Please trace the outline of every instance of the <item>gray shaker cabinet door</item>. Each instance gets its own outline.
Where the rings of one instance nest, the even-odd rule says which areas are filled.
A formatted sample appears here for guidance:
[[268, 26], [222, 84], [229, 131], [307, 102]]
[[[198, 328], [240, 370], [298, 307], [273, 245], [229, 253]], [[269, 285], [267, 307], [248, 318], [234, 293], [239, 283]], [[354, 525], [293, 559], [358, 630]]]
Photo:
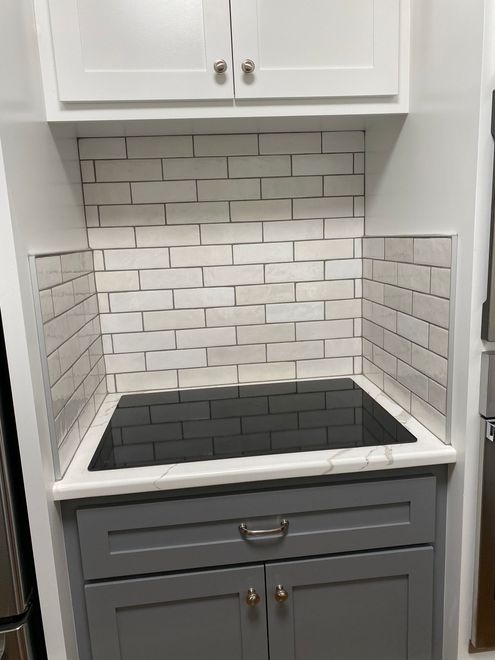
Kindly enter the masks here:
[[[85, 586], [85, 590], [93, 660], [195, 660], [268, 660], [264, 571], [262, 566], [249, 567], [109, 582]], [[245, 604], [249, 588], [254, 588], [260, 597], [260, 602], [253, 607]]]
[[[433, 549], [426, 548], [354, 555], [271, 564], [266, 567], [266, 580], [268, 615], [270, 660], [386, 660], [431, 660], [432, 640]], [[276, 585], [283, 585], [289, 598], [282, 603], [275, 600]]]

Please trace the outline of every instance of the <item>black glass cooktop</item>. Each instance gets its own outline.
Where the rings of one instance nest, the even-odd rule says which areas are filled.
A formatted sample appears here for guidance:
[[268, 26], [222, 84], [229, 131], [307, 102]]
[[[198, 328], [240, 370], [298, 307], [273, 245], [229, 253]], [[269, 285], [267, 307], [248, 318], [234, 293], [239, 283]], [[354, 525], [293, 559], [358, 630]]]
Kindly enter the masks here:
[[416, 438], [349, 378], [339, 379], [218, 387], [208, 389], [182, 390], [122, 396], [90, 464], [89, 470], [102, 470], [248, 456], [416, 442]]

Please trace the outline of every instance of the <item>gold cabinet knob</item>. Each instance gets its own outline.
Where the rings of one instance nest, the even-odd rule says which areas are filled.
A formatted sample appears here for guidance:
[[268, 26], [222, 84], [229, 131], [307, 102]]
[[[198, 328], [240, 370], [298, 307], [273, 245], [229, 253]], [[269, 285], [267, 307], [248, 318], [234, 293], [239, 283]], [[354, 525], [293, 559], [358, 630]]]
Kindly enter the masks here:
[[280, 603], [286, 602], [288, 600], [289, 596], [288, 592], [286, 590], [283, 586], [284, 585], [277, 585], [275, 591], [275, 600]]
[[261, 600], [260, 596], [257, 592], [255, 588], [249, 588], [248, 591], [246, 598], [246, 602], [248, 606], [253, 607], [257, 606]]

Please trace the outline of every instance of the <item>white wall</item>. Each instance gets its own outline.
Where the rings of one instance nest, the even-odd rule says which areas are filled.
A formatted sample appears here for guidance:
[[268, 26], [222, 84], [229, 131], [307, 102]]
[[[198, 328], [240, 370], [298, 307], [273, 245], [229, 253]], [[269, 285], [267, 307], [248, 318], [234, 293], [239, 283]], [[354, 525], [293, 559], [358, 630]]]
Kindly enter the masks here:
[[470, 635], [479, 448], [479, 420], [478, 415], [481, 305], [485, 295], [489, 221], [492, 142], [490, 138], [487, 98], [485, 93], [480, 119], [484, 0], [453, 3], [449, 0], [416, 0], [413, 4], [412, 82], [410, 115], [404, 120], [370, 120], [367, 134], [367, 233], [454, 233], [459, 235], [458, 249], [451, 413], [451, 440], [458, 452], [458, 463], [450, 476], [448, 510], [445, 639], [444, 657], [448, 660], [468, 657], [468, 644]]
[[32, 536], [48, 651], [49, 660], [74, 660], [77, 656], [70, 619], [71, 613], [59, 512], [51, 498], [53, 472], [30, 282], [27, 255], [33, 253], [86, 248], [87, 242], [81, 203], [75, 139], [68, 134], [52, 134], [44, 119], [34, 19], [30, 0], [3, 0], [0, 12], [0, 172], [0, 306], [5, 332]]

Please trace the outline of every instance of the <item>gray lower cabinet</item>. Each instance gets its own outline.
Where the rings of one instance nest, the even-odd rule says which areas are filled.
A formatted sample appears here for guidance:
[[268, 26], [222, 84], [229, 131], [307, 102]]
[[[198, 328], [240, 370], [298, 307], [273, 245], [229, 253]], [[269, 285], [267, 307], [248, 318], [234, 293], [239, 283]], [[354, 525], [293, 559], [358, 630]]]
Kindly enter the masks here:
[[[278, 563], [266, 566], [269, 643], [270, 660], [326, 660], [333, 658], [340, 660], [431, 660], [432, 650], [433, 548], [414, 549]], [[280, 594], [287, 600], [276, 600], [278, 586], [284, 587]]]
[[[134, 579], [87, 585], [85, 590], [93, 660], [192, 660], [198, 658], [216, 660], [268, 660], [264, 570], [263, 565], [166, 576]], [[260, 600], [255, 606], [248, 606], [245, 599], [250, 589], [254, 589]]]

